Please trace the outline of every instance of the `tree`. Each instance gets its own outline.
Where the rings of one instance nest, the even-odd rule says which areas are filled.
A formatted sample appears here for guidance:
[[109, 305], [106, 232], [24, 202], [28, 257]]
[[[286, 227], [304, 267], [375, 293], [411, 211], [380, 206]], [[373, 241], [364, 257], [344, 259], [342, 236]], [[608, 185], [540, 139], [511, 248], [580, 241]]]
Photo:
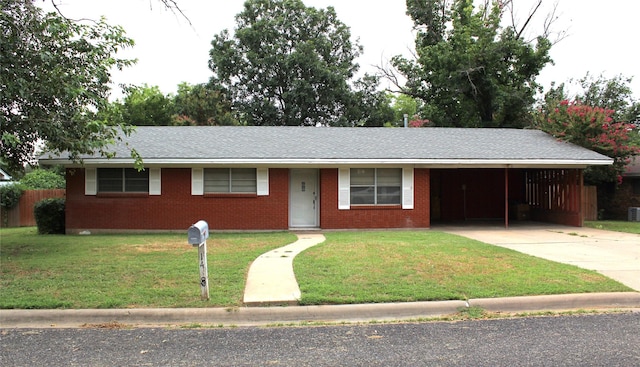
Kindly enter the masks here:
[[621, 75], [617, 75], [612, 78], [608, 79], [602, 74], [596, 77], [588, 73], [583, 77], [576, 81], [581, 89], [573, 98], [579, 100], [585, 105], [602, 107], [615, 111], [612, 117], [615, 121], [623, 121], [632, 123], [640, 121], [640, 102], [634, 99], [632, 90], [629, 85], [632, 81], [632, 77], [624, 77]]
[[106, 147], [107, 143], [116, 139], [121, 130], [131, 131], [126, 125], [97, 119], [95, 112], [107, 104], [111, 79], [110, 71], [112, 67], [122, 68], [132, 64], [132, 60], [120, 59], [114, 56], [118, 50], [133, 45], [133, 41], [126, 37], [123, 28], [108, 25], [103, 19], [90, 24], [83, 24], [68, 20], [55, 13], [45, 14], [29, 0], [0, 0], [0, 27], [2, 34], [0, 38], [0, 75], [1, 147], [1, 159], [14, 170], [20, 170], [24, 164], [32, 160], [39, 144], [43, 141], [47, 149], [56, 152], [67, 151], [71, 159], [78, 159], [79, 155], [96, 151], [107, 156], [111, 154]]
[[473, 0], [407, 0], [407, 14], [412, 17], [417, 33], [415, 44], [416, 48], [415, 61], [396, 55], [390, 62], [407, 81], [403, 86], [398, 83], [399, 77], [392, 71], [381, 69], [396, 84], [400, 92], [425, 102], [420, 114], [439, 126], [474, 127], [522, 127], [530, 124], [530, 112], [538, 86], [534, 80], [544, 66], [551, 61], [548, 53], [552, 44], [545, 35], [538, 36], [534, 42], [526, 41], [523, 37], [526, 28], [537, 7], [522, 28], [515, 25], [503, 26], [501, 20], [511, 1], [485, 0], [476, 11]]
[[178, 85], [177, 94], [174, 99], [174, 109], [173, 124], [180, 125], [196, 125], [200, 126], [213, 125], [236, 125], [238, 124], [232, 113], [231, 104], [227, 97], [225, 92], [220, 88], [216, 88], [210, 84], [203, 84], [191, 85], [187, 83], [182, 83]]
[[34, 190], [41, 189], [64, 189], [66, 186], [66, 181], [64, 175], [53, 170], [37, 169], [29, 172], [20, 180], [20, 184], [26, 189]]
[[379, 127], [392, 120], [394, 116], [394, 112], [390, 105], [390, 100], [385, 92], [377, 90], [379, 82], [379, 78], [375, 76], [366, 75], [354, 83], [354, 89], [351, 94], [351, 102], [348, 102], [345, 107], [342, 125], [350, 126]]
[[[599, 152], [613, 158], [615, 162], [613, 167], [589, 167], [585, 172], [585, 181], [591, 184], [596, 184], [619, 181], [626, 166], [634, 155], [640, 154], [640, 127], [636, 125], [640, 117], [640, 103], [634, 99], [630, 84], [632, 79], [618, 75], [610, 79], [605, 78], [602, 74], [595, 78], [587, 72], [585, 76], [576, 80], [570, 79], [567, 84], [553, 85], [545, 95], [535, 116], [535, 126], [560, 138]], [[569, 87], [576, 92], [568, 93]]]
[[631, 141], [633, 135], [637, 136], [638, 132], [634, 125], [628, 123], [615, 121], [612, 117], [616, 112], [608, 108], [588, 106], [579, 101], [571, 102], [567, 100], [555, 101], [549, 99], [536, 115], [535, 122], [536, 127], [558, 138], [598, 152], [614, 159], [613, 166], [589, 167], [585, 172], [585, 181], [591, 184], [596, 184], [616, 181], [620, 182], [626, 166], [634, 156], [640, 154], [640, 148]]
[[136, 126], [167, 126], [171, 124], [173, 111], [173, 102], [172, 98], [165, 96], [160, 90], [158, 86], [149, 86], [145, 84], [142, 86], [128, 88], [124, 99], [120, 106], [122, 113], [122, 117], [125, 123]]
[[[178, 3], [174, 0], [159, 0], [160, 3], [168, 10], [177, 15], [178, 14], [180, 15], [191, 24], [190, 20], [189, 19], [178, 5]], [[56, 1], [58, 0], [50, 0], [53, 7], [57, 10], [60, 15], [63, 15], [59, 8], [58, 4]], [[151, 6], [151, 1], [150, 4]]]
[[338, 19], [335, 11], [331, 6], [324, 10], [305, 6], [301, 0], [246, 0], [244, 10], [236, 16], [237, 27], [232, 38], [227, 29], [215, 36], [212, 42], [209, 65], [214, 74], [212, 82], [221, 85], [231, 93], [232, 100], [242, 122], [252, 125], [322, 125], [344, 124], [344, 109], [352, 99], [352, 94], [348, 83], [359, 67], [354, 61], [363, 49], [356, 43], [352, 43], [349, 28]]
[[394, 112], [394, 119], [387, 125], [392, 126], [404, 126], [404, 120], [405, 114], [408, 119], [412, 119], [418, 115], [418, 111], [421, 107], [419, 101], [412, 97], [405, 94], [389, 94], [390, 102], [392, 108]]

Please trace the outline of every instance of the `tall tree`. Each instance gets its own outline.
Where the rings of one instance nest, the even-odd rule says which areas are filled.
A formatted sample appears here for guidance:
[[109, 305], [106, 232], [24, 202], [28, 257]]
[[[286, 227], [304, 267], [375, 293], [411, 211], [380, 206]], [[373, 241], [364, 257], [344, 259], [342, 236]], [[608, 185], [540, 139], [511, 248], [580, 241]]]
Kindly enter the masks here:
[[219, 83], [231, 93], [232, 99], [242, 121], [254, 125], [328, 125], [344, 123], [344, 109], [352, 97], [348, 82], [359, 67], [354, 61], [363, 49], [356, 43], [352, 43], [349, 28], [339, 20], [333, 8], [319, 9], [305, 6], [301, 0], [247, 0], [241, 13], [236, 16], [237, 27], [232, 38], [227, 29], [214, 37], [210, 54], [209, 68], [214, 72], [213, 83]]
[[[609, 79], [601, 75], [594, 77], [588, 73], [584, 77], [554, 86], [549, 89], [535, 114], [535, 127], [543, 130], [559, 138], [599, 152], [614, 159], [614, 165], [610, 167], [589, 167], [585, 172], [585, 181], [591, 184], [600, 184], [619, 180], [633, 157], [640, 154], [640, 126], [636, 125], [640, 118], [640, 102], [634, 99], [630, 84], [632, 79], [618, 75]], [[569, 93], [566, 89], [571, 89], [574, 93]]]
[[634, 123], [640, 122], [640, 101], [634, 99], [630, 84], [632, 81], [632, 77], [624, 77], [621, 75], [617, 75], [611, 78], [607, 78], [602, 74], [596, 77], [588, 73], [577, 81], [583, 90], [577, 94], [575, 98], [580, 100], [584, 105], [597, 106], [613, 110], [616, 113], [612, 116], [613, 120]]
[[404, 120], [405, 114], [408, 119], [419, 119], [418, 112], [421, 106], [420, 107], [419, 101], [412, 97], [405, 94], [390, 94], [391, 106], [394, 112], [394, 119], [390, 125], [393, 126], [404, 126]]
[[51, 151], [68, 151], [71, 158], [77, 158], [80, 154], [98, 151], [105, 155], [111, 155], [105, 145], [117, 137], [121, 128], [128, 132], [127, 126], [96, 118], [94, 112], [107, 104], [110, 87], [112, 67], [121, 68], [132, 64], [131, 60], [115, 58], [117, 50], [134, 45], [133, 41], [126, 37], [123, 28], [108, 25], [103, 19], [88, 25], [70, 21], [55, 13], [45, 14], [29, 0], [0, 0], [0, 66], [1, 158], [13, 169], [21, 169], [24, 164], [31, 161], [38, 146], [43, 141]]
[[[347, 126], [380, 127], [394, 118], [394, 112], [390, 104], [390, 100], [385, 92], [378, 90], [379, 78], [375, 76], [366, 75], [354, 83], [354, 88], [351, 94], [351, 101], [345, 105], [344, 113], [342, 118], [343, 123], [339, 125]], [[338, 126], [338, 123], [333, 124]]]
[[165, 96], [160, 90], [158, 86], [150, 86], [146, 85], [138, 87], [131, 87], [127, 89], [125, 97], [121, 105], [122, 115], [123, 120], [128, 124], [136, 126], [166, 126], [171, 124], [173, 112], [173, 102], [172, 98]]
[[634, 125], [614, 120], [615, 111], [607, 108], [586, 105], [579, 101], [558, 100], [548, 99], [546, 105], [535, 114], [535, 127], [540, 129], [560, 139], [582, 146], [613, 158], [614, 162], [612, 166], [601, 166], [589, 167], [585, 172], [585, 181], [591, 184], [597, 184], [609, 182], [621, 182], [623, 173], [633, 157], [640, 154], [640, 147], [633, 139], [639, 134]]
[[[422, 115], [439, 126], [476, 127], [521, 127], [529, 124], [529, 114], [538, 86], [534, 80], [544, 66], [551, 61], [548, 53], [552, 43], [544, 36], [538, 36], [533, 43], [522, 38], [528, 21], [519, 29], [515, 25], [503, 26], [502, 18], [510, 1], [486, 0], [476, 9], [473, 0], [407, 0], [407, 14], [412, 17], [417, 32], [415, 60], [397, 56], [392, 59], [392, 64], [406, 80], [406, 85], [397, 85], [400, 92], [424, 101]], [[386, 71], [391, 80], [401, 80], [390, 71]]]
[[211, 125], [236, 125], [237, 122], [232, 113], [231, 104], [223, 90], [210, 84], [203, 84], [191, 85], [187, 83], [179, 83], [177, 94], [174, 99], [175, 114], [173, 117], [173, 124], [182, 125], [196, 125], [200, 126]]

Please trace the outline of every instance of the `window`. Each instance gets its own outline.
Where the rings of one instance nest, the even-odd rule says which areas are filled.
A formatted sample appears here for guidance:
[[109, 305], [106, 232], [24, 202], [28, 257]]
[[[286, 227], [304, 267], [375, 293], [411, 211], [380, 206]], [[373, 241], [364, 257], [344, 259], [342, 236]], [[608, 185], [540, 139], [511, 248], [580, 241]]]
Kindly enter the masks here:
[[386, 168], [382, 169], [368, 168], [354, 168], [350, 170], [350, 201], [351, 205], [400, 205], [402, 198], [402, 169], [398, 168]]
[[256, 168], [211, 168], [209, 169], [204, 169], [204, 193], [256, 193], [257, 191]]
[[143, 192], [149, 192], [149, 174], [148, 170], [138, 171], [137, 169], [129, 168], [99, 168], [97, 171], [97, 176], [98, 192], [130, 192], [134, 193]]

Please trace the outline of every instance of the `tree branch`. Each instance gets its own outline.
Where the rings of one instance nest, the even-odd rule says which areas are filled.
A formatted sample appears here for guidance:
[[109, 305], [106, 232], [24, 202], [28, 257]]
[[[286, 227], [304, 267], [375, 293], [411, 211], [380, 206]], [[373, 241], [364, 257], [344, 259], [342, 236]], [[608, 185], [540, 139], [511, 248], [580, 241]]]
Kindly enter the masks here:
[[[175, 0], [159, 0], [165, 7], [165, 8], [170, 10], [174, 14], [178, 13], [187, 21], [190, 26], [193, 26], [190, 20], [184, 13], [180, 8]], [[65, 16], [59, 7], [59, 5], [55, 0], [51, 0], [51, 4], [55, 9], [57, 13], [65, 19], [69, 21], [96, 21], [90, 19], [84, 18], [73, 20]], [[152, 8], [151, 0], [150, 0], [150, 7]]]
[[[552, 12], [547, 15], [544, 22], [543, 35], [548, 39], [551, 32], [552, 25], [560, 18], [556, 14], [558, 5], [557, 1], [554, 5]], [[562, 30], [557, 33], [556, 39], [552, 41], [552, 45], [554, 45], [561, 41], [567, 37], [567, 30]]]
[[537, 4], [534, 8], [529, 14], [524, 24], [518, 32], [517, 31], [516, 39], [520, 39], [522, 35], [522, 34], [527, 27], [530, 22], [535, 14], [536, 14], [542, 3], [542, 0], [538, 0]]
[[178, 3], [174, 0], [158, 0], [163, 3], [166, 8], [170, 10], [176, 15], [176, 11], [187, 21], [190, 26], [192, 26], [192, 24], [190, 20], [184, 13], [177, 4]]

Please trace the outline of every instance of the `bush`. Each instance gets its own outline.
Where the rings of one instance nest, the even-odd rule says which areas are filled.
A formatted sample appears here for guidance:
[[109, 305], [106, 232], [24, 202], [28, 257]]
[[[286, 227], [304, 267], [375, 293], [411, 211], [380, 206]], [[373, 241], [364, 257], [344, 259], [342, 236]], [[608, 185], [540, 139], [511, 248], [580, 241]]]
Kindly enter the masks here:
[[0, 204], [3, 208], [7, 210], [11, 209], [16, 206], [19, 202], [19, 200], [23, 193], [24, 189], [22, 185], [15, 183], [0, 186]]
[[65, 178], [60, 174], [50, 170], [37, 169], [26, 174], [20, 181], [20, 182], [25, 188], [37, 190], [38, 189], [64, 189], [66, 185]]
[[45, 199], [36, 203], [34, 207], [34, 214], [39, 234], [65, 234], [65, 199], [61, 198], [51, 198], [49, 199]]

